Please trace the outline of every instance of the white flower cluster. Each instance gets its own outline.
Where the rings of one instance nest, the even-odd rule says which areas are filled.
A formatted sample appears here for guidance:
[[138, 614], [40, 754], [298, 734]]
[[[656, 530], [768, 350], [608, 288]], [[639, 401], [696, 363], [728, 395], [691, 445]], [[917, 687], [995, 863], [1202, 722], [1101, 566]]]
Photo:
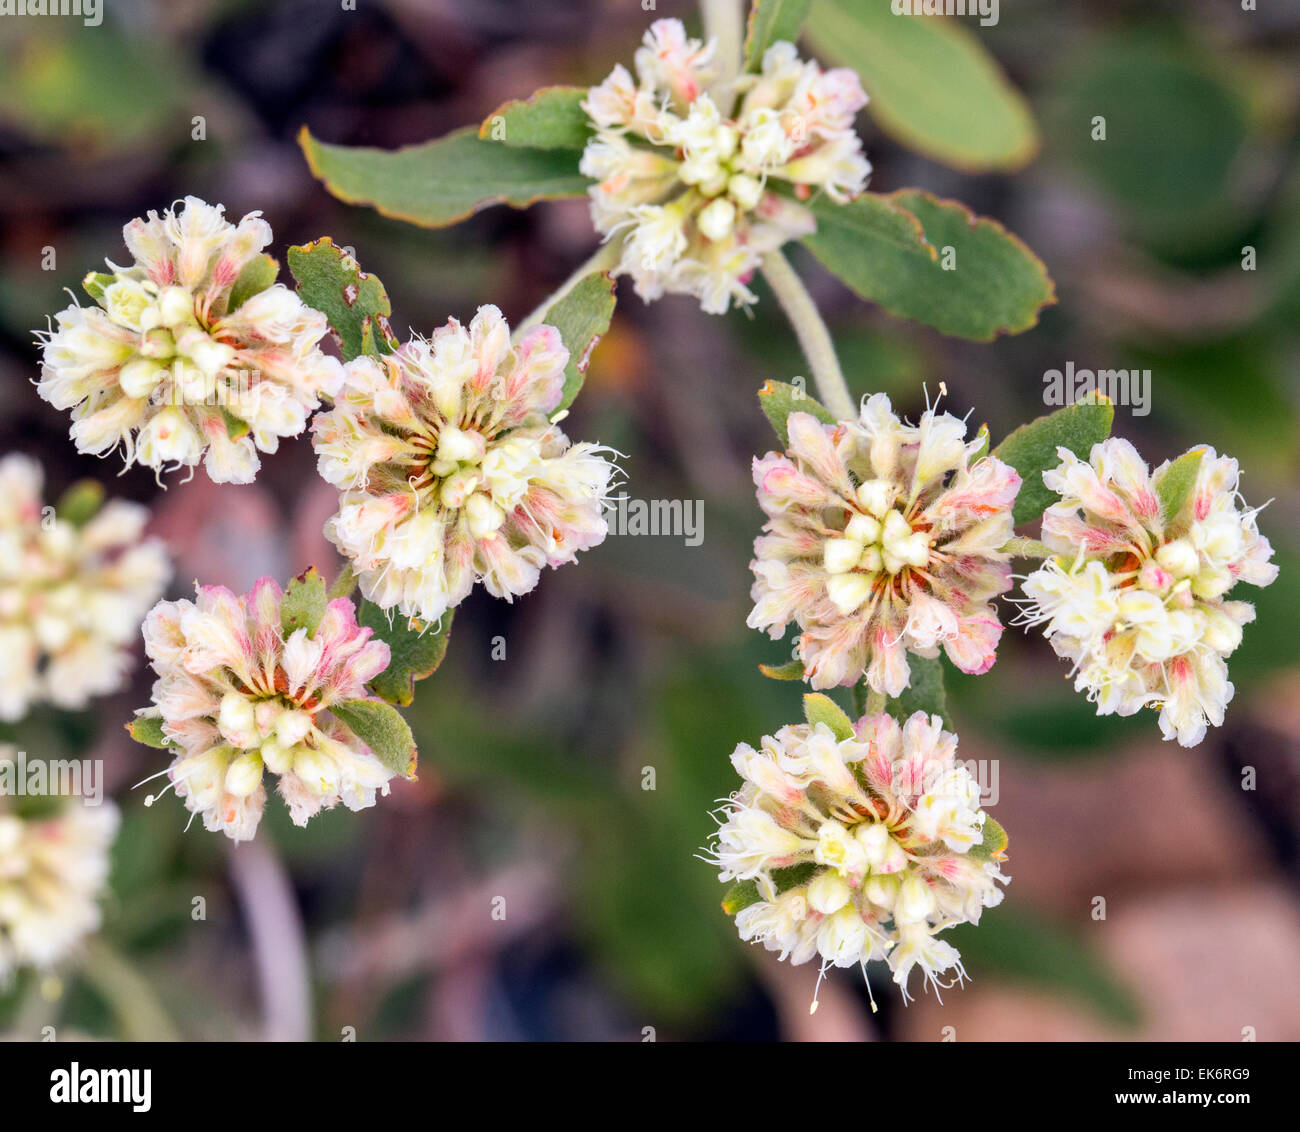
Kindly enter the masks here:
[[130, 648], [145, 612], [161, 593], [171, 573], [166, 551], [158, 540], [140, 538], [149, 516], [146, 507], [124, 501], [110, 501], [80, 527], [42, 506], [43, 471], [33, 459], [16, 454], [0, 459], [0, 720], [20, 720], [34, 703], [47, 702], [69, 710], [84, 707], [92, 697], [118, 690], [131, 663]]
[[864, 716], [842, 739], [824, 722], [786, 726], [754, 748], [741, 743], [731, 758], [745, 785], [727, 802], [710, 856], [724, 881], [754, 882], [748, 903], [735, 915], [739, 933], [798, 965], [819, 956], [823, 970], [885, 960], [906, 997], [909, 973], [917, 966], [936, 989], [946, 971], [957, 981], [966, 977], [957, 950], [938, 934], [955, 923], [979, 921], [983, 909], [1000, 903], [1003, 893], [995, 883], [1008, 881], [998, 868], [1006, 838], [980, 807], [980, 789], [968, 770], [955, 762], [956, 737], [943, 729], [939, 717], [917, 712], [901, 726], [889, 715]]
[[759, 75], [723, 76], [714, 58], [714, 45], [690, 39], [678, 19], [656, 20], [635, 55], [636, 79], [620, 64], [602, 84], [591, 89], [583, 105], [596, 129], [579, 168], [597, 182], [590, 190], [593, 223], [607, 238], [621, 241], [618, 271], [630, 275], [641, 298], [652, 301], [667, 292], [696, 295], [706, 313], [724, 313], [733, 302], [746, 306], [756, 298], [746, 285], [765, 253], [816, 229], [811, 212], [800, 204], [818, 188], [840, 203], [863, 191], [871, 169], [853, 127], [854, 116], [867, 100], [856, 75], [846, 68], [823, 72], [816, 62], [800, 60], [792, 43], [776, 42], [765, 52]]
[[55, 316], [56, 327], [43, 335], [43, 369], [37, 392], [58, 409], [73, 409], [72, 437], [79, 451], [102, 455], [122, 446], [127, 460], [155, 469], [195, 466], [202, 458], [213, 482], [251, 483], [260, 467], [258, 452], [275, 453], [281, 438], [300, 434], [321, 396], [335, 393], [342, 378], [341, 365], [317, 348], [327, 329], [327, 319], [280, 283], [243, 295], [238, 284], [272, 239], [270, 226], [254, 211], [235, 226], [225, 220], [222, 208], [188, 196], [182, 208], [134, 220], [124, 228], [124, 239], [135, 263], [88, 276], [85, 284], [97, 306], [71, 306]]
[[1086, 463], [1064, 448], [1057, 450], [1063, 464], [1043, 474], [1046, 485], [1062, 497], [1043, 514], [1043, 541], [1059, 555], [1030, 574], [1024, 583], [1029, 623], [1041, 623], [1056, 652], [1074, 662], [1075, 686], [1097, 704], [1099, 714], [1131, 715], [1147, 705], [1159, 709], [1162, 735], [1190, 747], [1204, 739], [1208, 724], [1220, 725], [1233, 692], [1225, 660], [1242, 641], [1242, 626], [1255, 618], [1253, 605], [1226, 597], [1239, 580], [1264, 587], [1277, 577], [1270, 544], [1257, 530], [1255, 510], [1245, 508], [1239, 497], [1237, 461], [1201, 448], [1194, 481], [1170, 510], [1171, 490], [1164, 481], [1183, 467], [1180, 461], [1165, 462], [1152, 473], [1129, 442], [1114, 437], [1094, 446]]

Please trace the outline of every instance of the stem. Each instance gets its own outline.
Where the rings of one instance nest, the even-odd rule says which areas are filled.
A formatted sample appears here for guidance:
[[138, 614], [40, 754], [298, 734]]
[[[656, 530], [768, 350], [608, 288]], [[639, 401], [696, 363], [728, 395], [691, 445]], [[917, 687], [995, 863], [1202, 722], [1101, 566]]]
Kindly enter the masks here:
[[1023, 558], [1045, 559], [1054, 557], [1057, 553], [1040, 541], [1016, 536], [1010, 539], [1000, 548], [1000, 552]]
[[517, 326], [512, 336], [514, 340], [518, 340], [523, 331], [534, 325], [541, 323], [551, 307], [566, 296], [584, 277], [594, 272], [611, 270], [616, 267], [621, 251], [621, 239], [615, 238], [600, 245], [594, 254], [571, 274], [556, 291], [549, 296]]
[[740, 0], [701, 0], [701, 13], [705, 40], [716, 39], [717, 44], [715, 57], [720, 65], [721, 73], [720, 82], [728, 82], [740, 74], [743, 62], [742, 52], [745, 35], [745, 16]]
[[86, 945], [81, 974], [98, 992], [109, 1005], [117, 1018], [123, 1035], [128, 1041], [178, 1041], [179, 1037], [168, 1015], [156, 996], [148, 980], [119, 953], [100, 940], [94, 940]]
[[807, 360], [821, 400], [827, 409], [840, 421], [856, 417], [854, 402], [849, 392], [828, 330], [806, 288], [780, 251], [774, 250], [765, 255], [762, 262], [762, 271], [792, 326]]
[[342, 597], [350, 597], [356, 588], [358, 578], [350, 564], [345, 564], [337, 578], [329, 588], [327, 595], [328, 599], [332, 600]]
[[866, 703], [866, 710], [865, 714], [871, 716], [878, 715], [886, 710], [887, 698], [884, 693], [873, 690], [869, 690]]

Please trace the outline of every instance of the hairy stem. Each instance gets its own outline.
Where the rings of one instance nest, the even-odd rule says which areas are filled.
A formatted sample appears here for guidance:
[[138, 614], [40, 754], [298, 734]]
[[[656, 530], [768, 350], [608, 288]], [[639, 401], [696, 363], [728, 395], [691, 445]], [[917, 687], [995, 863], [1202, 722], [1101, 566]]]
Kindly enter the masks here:
[[342, 597], [350, 597], [356, 589], [358, 578], [350, 564], [345, 564], [334, 582], [329, 588], [327, 595], [328, 599], [332, 600]]
[[1038, 540], [1016, 536], [1010, 539], [1000, 548], [1000, 552], [1012, 555], [1013, 557], [1043, 559], [1054, 557], [1056, 552]]
[[[745, 36], [745, 12], [739, 0], [701, 0], [701, 13], [705, 39], [717, 39], [716, 57], [721, 69], [721, 81], [726, 82], [740, 75], [743, 62], [743, 43]], [[722, 108], [725, 114], [729, 108]]]
[[524, 330], [543, 321], [546, 314], [553, 305], [564, 297], [586, 276], [594, 272], [611, 270], [617, 265], [621, 249], [621, 238], [616, 237], [600, 245], [592, 256], [575, 270], [565, 281], [516, 327], [512, 336], [516, 342]]
[[887, 698], [884, 693], [869, 689], [866, 702], [866, 715], [878, 715], [886, 710], [887, 702]]
[[806, 288], [780, 251], [774, 250], [765, 255], [762, 262], [762, 271], [792, 326], [808, 363], [822, 403], [838, 420], [854, 419], [856, 411], [837, 358], [829, 332]]
[[178, 1041], [179, 1037], [168, 1015], [156, 996], [147, 978], [116, 951], [97, 938], [86, 945], [81, 974], [108, 1004], [117, 1018], [122, 1037], [129, 1041]]

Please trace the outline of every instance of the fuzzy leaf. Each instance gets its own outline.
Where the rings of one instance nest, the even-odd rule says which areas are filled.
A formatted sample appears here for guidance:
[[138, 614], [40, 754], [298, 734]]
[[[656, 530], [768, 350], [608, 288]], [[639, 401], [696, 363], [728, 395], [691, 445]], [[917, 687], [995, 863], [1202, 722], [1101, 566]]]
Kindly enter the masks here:
[[762, 900], [756, 881], [750, 879], [736, 882], [728, 888], [722, 899], [722, 911], [729, 916], [734, 916], [745, 908]]
[[83, 279], [82, 285], [87, 294], [98, 304], [103, 306], [103, 298], [105, 289], [115, 281], [115, 276], [108, 273], [89, 272]]
[[803, 696], [805, 716], [809, 725], [814, 726], [819, 723], [826, 724], [838, 740], [852, 738], [854, 734], [853, 725], [846, 713], [829, 697], [821, 693], [810, 693]]
[[764, 52], [776, 41], [797, 42], [811, 5], [811, 0], [753, 0], [749, 13], [744, 48], [745, 69], [750, 72], [760, 72]]
[[886, 710], [901, 724], [917, 711], [923, 711], [930, 715], [937, 715], [947, 723], [946, 708], [946, 691], [941, 657], [925, 658], [909, 653], [907, 658], [910, 674], [908, 687], [897, 697], [887, 701]]
[[1091, 446], [1109, 437], [1115, 409], [1107, 398], [1094, 396], [1024, 424], [1009, 434], [992, 454], [1016, 469], [1022, 481], [1013, 512], [1014, 521], [1017, 525], [1039, 517], [1058, 498], [1042, 481], [1042, 471], [1056, 468], [1060, 463], [1056, 448], [1062, 445], [1081, 458], [1087, 459]]
[[858, 294], [898, 317], [911, 319], [949, 335], [987, 342], [1003, 333], [1020, 333], [1036, 324], [1040, 309], [1055, 302], [1055, 288], [1042, 263], [1020, 240], [992, 219], [976, 217], [965, 205], [916, 190], [903, 190], [882, 198], [868, 193], [843, 206], [822, 198], [813, 207], [819, 229], [803, 241], [820, 261]]
[[415, 743], [409, 725], [391, 704], [379, 700], [357, 699], [331, 704], [328, 710], [364, 742], [388, 769], [409, 779], [414, 779], [417, 755]]
[[97, 514], [105, 500], [105, 490], [98, 481], [91, 479], [83, 479], [72, 484], [60, 497], [56, 505], [56, 514], [58, 518], [66, 521], [77, 527], [83, 526]]
[[[515, 147], [580, 150], [584, 148], [593, 131], [592, 125], [581, 105], [587, 94], [587, 89], [571, 86], [551, 86], [540, 89], [528, 98], [508, 101], [494, 111], [482, 123], [478, 132], [478, 138]], [[576, 169], [576, 155], [573, 164]]]
[[609, 272], [599, 271], [586, 275], [565, 295], [548, 308], [543, 321], [559, 330], [563, 343], [569, 352], [562, 395], [557, 411], [569, 408], [582, 387], [592, 352], [609, 327], [616, 304], [615, 283]]
[[163, 721], [159, 715], [141, 715], [125, 724], [125, 728], [134, 740], [145, 745], [158, 749], [167, 748], [173, 745], [163, 732], [162, 727]]
[[885, 0], [816, 0], [807, 22], [807, 36], [820, 55], [856, 70], [870, 99], [867, 109], [883, 130], [910, 149], [954, 167], [971, 172], [1019, 169], [1033, 158], [1039, 147], [1038, 131], [1026, 100], [1012, 85], [972, 28], [958, 20], [926, 16], [896, 15]]
[[827, 424], [837, 423], [834, 415], [803, 389], [787, 383], [768, 380], [758, 394], [760, 406], [779, 437], [783, 448], [789, 447], [787, 419], [792, 412], [806, 412]]
[[272, 286], [277, 280], [280, 265], [272, 256], [260, 254], [253, 257], [243, 268], [233, 284], [225, 313], [235, 312], [248, 299]]
[[1181, 511], [1195, 486], [1204, 450], [1196, 447], [1171, 462], [1155, 485], [1157, 495], [1160, 501], [1162, 522], [1167, 523]]
[[813, 861], [805, 861], [800, 863], [782, 868], [772, 869], [769, 874], [779, 895], [798, 885], [804, 884], [813, 878], [818, 869], [818, 865]]
[[371, 602], [362, 600], [358, 613], [358, 623], [373, 630], [375, 638], [385, 641], [390, 647], [391, 659], [387, 668], [369, 684], [370, 689], [389, 703], [405, 706], [413, 702], [415, 681], [427, 678], [439, 667], [447, 651], [453, 612], [446, 612], [438, 625], [434, 626], [396, 614], [390, 620], [388, 612]]
[[237, 441], [251, 432], [251, 425], [234, 414], [223, 405], [218, 407], [220, 411], [228, 438], [232, 441]]
[[326, 610], [327, 598], [325, 582], [315, 568], [311, 567], [290, 582], [281, 604], [282, 633], [286, 639], [299, 628], [305, 628], [309, 637], [313, 636]]
[[982, 839], [980, 843], [971, 847], [969, 851], [970, 855], [983, 859], [1005, 859], [1005, 852], [1009, 843], [1009, 838], [1005, 830], [999, 823], [986, 813], [982, 831]]
[[349, 361], [365, 353], [373, 356], [395, 349], [396, 342], [389, 326], [391, 305], [383, 284], [377, 277], [361, 271], [357, 262], [347, 251], [335, 245], [328, 236], [305, 245], [290, 247], [288, 254], [289, 267], [304, 302], [325, 315], [339, 343], [344, 359]]
[[427, 227], [441, 227], [453, 224], [484, 208], [500, 203], [523, 209], [538, 201], [585, 195], [590, 181], [578, 172], [578, 156], [572, 149], [548, 150], [504, 145], [479, 138], [475, 127], [467, 127], [436, 140], [391, 151], [362, 147], [347, 147], [319, 142], [303, 127], [298, 139], [313, 174], [337, 197], [347, 203], [369, 205], [385, 216]]
[[804, 675], [804, 667], [802, 662], [796, 658], [783, 664], [778, 665], [760, 664], [759, 669], [761, 673], [771, 679], [785, 681], [802, 680]]

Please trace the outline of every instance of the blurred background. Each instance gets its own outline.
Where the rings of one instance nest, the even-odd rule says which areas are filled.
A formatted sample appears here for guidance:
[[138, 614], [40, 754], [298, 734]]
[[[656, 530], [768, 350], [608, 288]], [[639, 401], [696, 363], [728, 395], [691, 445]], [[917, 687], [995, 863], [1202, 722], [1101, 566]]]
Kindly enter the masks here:
[[[872, 976], [881, 1012], [872, 1016], [857, 972], [833, 972], [809, 1017], [815, 966], [793, 968], [737, 941], [713, 870], [691, 855], [714, 829], [708, 810], [735, 786], [730, 750], [800, 716], [799, 686], [764, 680], [756, 664], [787, 659], [788, 646], [747, 631], [750, 545], [761, 523], [747, 468], [773, 441], [754, 394], [762, 382], [804, 372], [793, 339], [769, 295], [747, 316], [708, 317], [685, 297], [644, 306], [623, 282], [613, 328], [596, 351], [568, 433], [617, 447], [633, 498], [703, 500], [703, 537], [613, 537], [512, 606], [477, 591], [457, 613], [448, 660], [406, 713], [420, 741], [420, 777], [361, 815], [338, 809], [297, 830], [274, 799], [256, 842], [237, 848], [198, 827], [172, 796], [148, 810], [133, 784], [163, 765], [121, 729], [151, 685], [140, 655], [134, 687], [80, 715], [41, 710], [0, 733], [35, 756], [100, 758], [124, 816], [100, 944], [113, 961], [0, 991], [0, 1031], [29, 1040], [47, 1020], [92, 1037], [451, 1039], [941, 1039], [1151, 1039], [1300, 1039], [1300, 494], [1297, 490], [1300, 333], [1300, 4], [1007, 0], [993, 28], [965, 20], [1028, 98], [1044, 140], [1038, 158], [1016, 174], [964, 174], [913, 154], [861, 117], [877, 192], [918, 185], [1000, 220], [1038, 252], [1056, 281], [1060, 302], [1024, 335], [973, 345], [887, 318], [796, 253], [833, 329], [854, 394], [885, 390], [912, 416], [943, 380], [949, 410], [989, 424], [994, 438], [1043, 411], [1043, 373], [1066, 366], [1151, 369], [1151, 414], [1118, 408], [1115, 425], [1154, 465], [1200, 441], [1237, 456], [1283, 572], [1256, 600], [1260, 617], [1229, 664], [1237, 692], [1225, 725], [1194, 751], [1161, 742], [1153, 716], [1097, 719], [1044, 642], [1010, 630], [990, 675], [949, 679], [949, 703], [963, 758], [998, 761], [996, 817], [1011, 835], [1008, 900], [956, 937], [974, 982], [904, 1008], [885, 975]], [[699, 18], [691, 3], [587, 0], [564, 4], [380, 0], [105, 0], [104, 22], [0, 17], [0, 452], [23, 450], [44, 462], [50, 498], [84, 475], [149, 505], [176, 561], [175, 597], [197, 579], [245, 590], [257, 577], [339, 567], [320, 530], [337, 497], [316, 475], [308, 438], [284, 444], [251, 487], [212, 486], [203, 475], [160, 491], [147, 471], [76, 455], [66, 417], [38, 399], [33, 334], [104, 257], [122, 260], [121, 225], [188, 193], [269, 219], [281, 263], [287, 247], [328, 233], [387, 284], [399, 334], [497, 303], [513, 323], [534, 308], [595, 246], [584, 200], [488, 211], [449, 231], [425, 232], [333, 200], [309, 175], [293, 137], [304, 122], [323, 141], [394, 146], [439, 136], [547, 83], [595, 83], [631, 54], [652, 17]], [[1123, 124], [1102, 147], [1088, 136], [1095, 114]]]

